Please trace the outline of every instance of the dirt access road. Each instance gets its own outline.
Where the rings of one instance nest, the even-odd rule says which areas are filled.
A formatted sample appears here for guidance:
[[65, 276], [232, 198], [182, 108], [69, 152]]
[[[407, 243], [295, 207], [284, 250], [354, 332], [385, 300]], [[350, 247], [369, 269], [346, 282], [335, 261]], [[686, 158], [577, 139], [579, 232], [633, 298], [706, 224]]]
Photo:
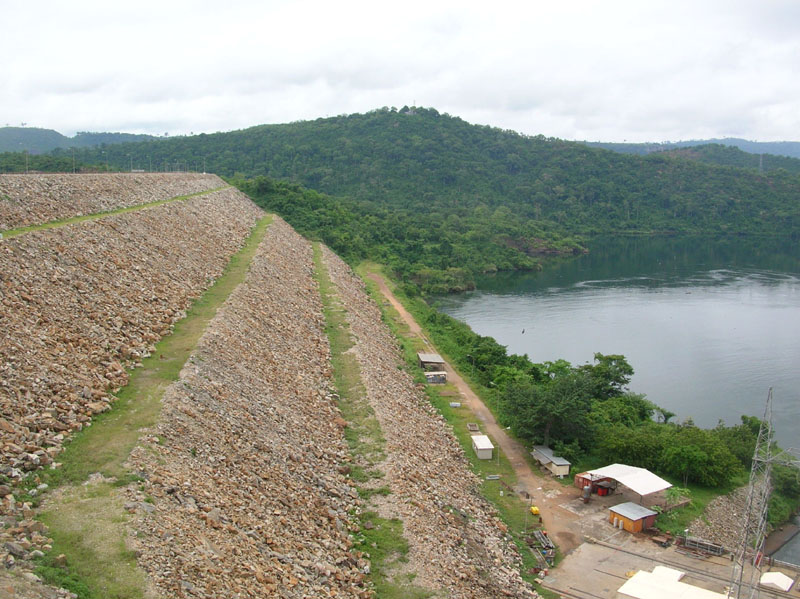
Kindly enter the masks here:
[[[577, 491], [569, 487], [564, 487], [550, 477], [544, 477], [534, 473], [526, 459], [526, 449], [517, 441], [509, 436], [506, 432], [496, 421], [492, 413], [450, 364], [446, 364], [447, 380], [453, 383], [463, 398], [462, 403], [468, 407], [482, 424], [486, 433], [502, 451], [511, 464], [517, 478], [516, 492], [523, 497], [532, 496], [534, 504], [540, 507], [543, 522], [549, 536], [553, 539], [564, 556], [583, 543], [577, 515], [563, 508], [559, 505], [565, 501], [564, 495], [577, 496]], [[382, 277], [375, 273], [369, 273], [369, 278], [377, 284], [381, 293], [391, 304], [408, 326], [412, 334], [420, 338], [435, 351], [433, 344], [425, 338], [420, 327], [411, 315], [395, 297]]]

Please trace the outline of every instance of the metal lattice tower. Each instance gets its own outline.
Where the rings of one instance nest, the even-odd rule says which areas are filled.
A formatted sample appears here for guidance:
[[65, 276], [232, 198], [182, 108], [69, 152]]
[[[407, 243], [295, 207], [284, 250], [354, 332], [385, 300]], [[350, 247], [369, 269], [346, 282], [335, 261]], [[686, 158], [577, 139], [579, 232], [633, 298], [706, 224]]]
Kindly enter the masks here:
[[772, 387], [768, 393], [764, 415], [762, 420], [754, 453], [749, 481], [746, 507], [741, 535], [736, 552], [727, 596], [739, 599], [759, 597], [758, 585], [760, 580], [760, 570], [766, 533], [768, 504], [771, 490], [771, 474], [773, 459], [772, 453], [773, 441], [772, 410]]

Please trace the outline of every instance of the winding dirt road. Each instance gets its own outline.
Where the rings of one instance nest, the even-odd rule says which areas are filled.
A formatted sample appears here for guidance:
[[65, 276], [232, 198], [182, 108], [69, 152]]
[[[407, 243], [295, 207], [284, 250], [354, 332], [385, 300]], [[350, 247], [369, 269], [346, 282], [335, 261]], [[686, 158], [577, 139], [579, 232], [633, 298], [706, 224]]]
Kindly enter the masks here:
[[[544, 525], [564, 556], [580, 545], [582, 540], [576, 514], [562, 508], [556, 496], [572, 490], [562, 486], [550, 477], [543, 477], [533, 472], [526, 460], [526, 449], [516, 440], [510, 437], [496, 421], [492, 413], [448, 362], [446, 369], [448, 380], [453, 383], [463, 398], [463, 402], [483, 425], [486, 434], [491, 437], [509, 460], [517, 478], [516, 492], [523, 497], [531, 496], [535, 504], [540, 507]], [[434, 350], [433, 344], [425, 338], [419, 325], [393, 294], [382, 277], [374, 272], [367, 276], [377, 284], [381, 293], [390, 303], [409, 327], [412, 334], [420, 338]]]

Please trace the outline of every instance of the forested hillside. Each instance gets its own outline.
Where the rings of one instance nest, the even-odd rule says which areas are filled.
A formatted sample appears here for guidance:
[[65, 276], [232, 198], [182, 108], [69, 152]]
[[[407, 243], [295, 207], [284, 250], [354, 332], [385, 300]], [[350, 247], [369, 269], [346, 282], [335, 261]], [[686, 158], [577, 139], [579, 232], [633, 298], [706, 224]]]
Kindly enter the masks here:
[[800, 142], [794, 141], [776, 141], [764, 142], [752, 141], [739, 138], [716, 138], [712, 139], [680, 141], [676, 142], [642, 143], [583, 142], [592, 147], [602, 148], [624, 153], [646, 155], [655, 152], [661, 152], [684, 148], [708, 145], [720, 145], [737, 148], [747, 153], [758, 154], [767, 154], [784, 157], [792, 157], [800, 159]]
[[795, 175], [800, 174], [800, 159], [770, 154], [754, 154], [743, 151], [736, 147], [717, 144], [708, 144], [670, 150], [666, 153], [672, 156], [686, 158], [709, 164], [751, 169], [762, 172], [767, 172], [782, 169]]
[[385, 206], [416, 215], [421, 221], [451, 216], [485, 218], [499, 209], [520, 222], [532, 221], [570, 233], [653, 232], [792, 234], [800, 221], [799, 177], [780, 170], [761, 175], [751, 170], [713, 166], [661, 153], [643, 157], [591, 148], [583, 144], [473, 125], [431, 109], [382, 109], [368, 113], [280, 125], [265, 125], [233, 132], [109, 146], [103, 155], [98, 149], [79, 152], [81, 161], [99, 163], [106, 161], [121, 168], [151, 163], [154, 168], [206, 169], [223, 175], [266, 176], [294, 182], [334, 196], [346, 196], [363, 204]]
[[154, 136], [142, 134], [81, 132], [70, 138], [54, 130], [32, 127], [10, 127], [0, 127], [0, 152], [27, 152], [31, 154], [39, 154], [49, 152], [57, 148], [88, 147], [104, 144], [115, 144], [140, 141], [155, 140]]

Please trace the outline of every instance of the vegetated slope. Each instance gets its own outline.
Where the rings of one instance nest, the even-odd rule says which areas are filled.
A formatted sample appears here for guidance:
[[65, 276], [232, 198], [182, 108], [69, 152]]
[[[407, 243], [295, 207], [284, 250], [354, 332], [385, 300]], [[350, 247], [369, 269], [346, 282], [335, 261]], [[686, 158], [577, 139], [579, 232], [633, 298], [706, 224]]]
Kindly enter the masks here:
[[163, 596], [244, 597], [368, 597], [364, 579], [367, 562], [351, 552], [350, 532], [356, 530], [352, 518], [360, 502], [342, 467], [349, 459], [341, 419], [330, 388], [330, 355], [318, 289], [312, 277], [312, 247], [279, 218], [273, 221], [252, 262], [246, 279], [231, 295], [210, 324], [176, 382], [166, 393], [159, 426], [131, 458], [137, 470], [150, 473], [143, 491], [131, 497], [141, 503], [149, 495], [155, 510], [142, 511], [136, 523], [140, 561]]
[[755, 154], [761, 154], [785, 157], [800, 158], [800, 142], [790, 141], [756, 142], [739, 138], [714, 138], [712, 139], [680, 141], [676, 142], [642, 143], [582, 142], [589, 146], [606, 149], [622, 153], [645, 155], [655, 152], [671, 151], [677, 149], [708, 145], [719, 145], [735, 147], [744, 152]]
[[203, 175], [191, 173], [159, 174], [147, 173], [135, 174], [119, 173], [115, 174], [84, 174], [78, 175], [48, 174], [8, 175], [0, 176], [0, 231], [38, 224], [173, 198], [225, 186], [224, 182], [215, 175]]
[[[230, 257], [243, 242], [261, 211], [239, 192], [229, 189], [151, 208], [42, 231], [36, 231], [0, 241], [0, 394], [0, 474], [13, 482], [56, 459], [64, 439], [87, 424], [94, 414], [109, 409], [112, 392], [128, 382], [125, 368], [131, 368], [153, 349], [153, 343], [167, 333], [193, 300], [222, 272]], [[7, 497], [0, 508], [2, 514], [17, 513], [23, 505]], [[219, 179], [207, 182], [218, 187]], [[167, 187], [171, 176], [164, 176]]]
[[464, 290], [474, 286], [473, 276], [477, 273], [516, 269], [539, 269], [538, 257], [547, 254], [569, 254], [583, 250], [574, 240], [561, 238], [532, 221], [519, 223], [506, 209], [497, 210], [492, 219], [480, 214], [462, 218], [452, 215], [448, 218], [437, 216], [424, 220], [414, 213], [403, 213], [386, 206], [367, 206], [346, 198], [337, 198], [302, 188], [295, 184], [279, 182], [260, 176], [252, 180], [233, 180], [235, 184], [266, 209], [280, 214], [303, 234], [323, 240], [342, 256], [352, 260], [370, 258], [390, 266], [399, 276], [418, 285], [427, 292], [442, 292]]
[[59, 147], [66, 147], [67, 138], [55, 130], [31, 127], [0, 127], [0, 152], [21, 152], [26, 151], [32, 154], [37, 154], [47, 152]]
[[668, 154], [672, 156], [686, 158], [709, 164], [749, 169], [766, 172], [781, 169], [793, 174], [800, 174], [800, 159], [770, 154], [757, 155], [745, 152], [733, 146], [727, 146], [719, 144], [709, 144], [668, 150]]
[[[472, 125], [431, 109], [388, 110], [282, 125], [265, 125], [239, 131], [166, 140], [157, 143], [111, 146], [108, 150], [112, 163], [120, 167], [149, 155], [155, 163], [208, 163], [208, 169], [223, 174], [261, 175], [290, 180], [334, 196], [346, 196], [371, 206], [381, 205], [425, 221], [449, 216], [491, 218], [499, 207], [498, 219], [509, 214], [520, 223], [534, 222], [568, 232], [599, 233], [626, 231], [670, 231], [674, 232], [788, 234], [796, 229], [799, 209], [795, 200], [800, 184], [798, 178], [779, 171], [762, 176], [745, 169], [722, 168], [661, 154], [640, 157], [591, 148], [584, 144]], [[102, 156], [94, 149], [79, 156], [86, 162], [100, 162]]]
[[472, 473], [467, 460], [449, 426], [431, 405], [406, 371], [398, 367], [404, 360], [381, 316], [380, 310], [367, 296], [363, 284], [337, 256], [325, 248], [324, 260], [345, 309], [354, 343], [353, 351], [358, 363], [368, 402], [374, 411], [386, 442], [385, 476], [381, 480], [392, 492], [380, 500], [381, 517], [402, 519], [405, 535], [409, 542], [409, 567], [416, 575], [414, 583], [455, 598], [536, 597], [519, 575], [520, 556], [493, 509], [478, 491], [479, 481]]
[[33, 154], [39, 154], [51, 151], [57, 148], [86, 147], [104, 144], [111, 144], [151, 140], [156, 140], [154, 136], [142, 134], [78, 132], [72, 139], [54, 130], [32, 127], [0, 127], [0, 152], [17, 152], [26, 151]]

